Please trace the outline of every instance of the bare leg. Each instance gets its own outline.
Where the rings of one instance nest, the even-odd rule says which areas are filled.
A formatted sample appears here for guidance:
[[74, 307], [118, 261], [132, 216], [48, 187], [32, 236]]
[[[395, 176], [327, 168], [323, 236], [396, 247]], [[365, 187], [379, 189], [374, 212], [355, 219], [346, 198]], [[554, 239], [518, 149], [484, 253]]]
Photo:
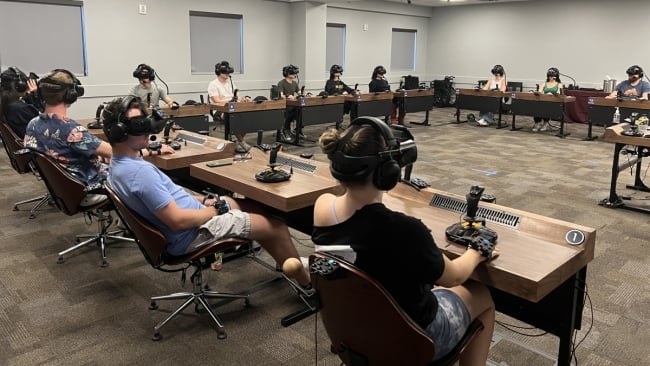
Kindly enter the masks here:
[[[299, 258], [299, 255], [291, 240], [291, 237], [287, 225], [281, 220], [262, 214], [263, 210], [258, 205], [253, 202], [245, 200], [237, 200], [227, 199], [233, 208], [239, 208], [249, 213], [251, 221], [251, 233], [250, 238], [260, 243], [265, 250], [275, 259], [276, 263], [281, 265], [289, 258]], [[310, 278], [304, 267], [303, 270], [295, 277], [299, 284], [304, 285], [310, 283]]]
[[458, 294], [466, 305], [469, 311], [471, 319], [473, 320], [478, 318], [483, 324], [484, 328], [468, 346], [460, 357], [459, 366], [465, 366], [486, 365], [494, 329], [495, 315], [495, 306], [488, 289], [484, 285], [470, 280], [463, 285], [450, 288], [450, 290]]

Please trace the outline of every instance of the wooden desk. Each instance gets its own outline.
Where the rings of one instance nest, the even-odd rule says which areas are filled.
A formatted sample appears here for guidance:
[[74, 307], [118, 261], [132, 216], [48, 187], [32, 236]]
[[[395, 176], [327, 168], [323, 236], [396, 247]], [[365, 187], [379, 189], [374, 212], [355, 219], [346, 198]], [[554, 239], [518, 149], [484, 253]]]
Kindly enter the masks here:
[[398, 106], [400, 115], [405, 115], [403, 114], [425, 111], [425, 120], [422, 122], [409, 122], [415, 124], [429, 126], [428, 119], [429, 121], [429, 113], [434, 105], [433, 93], [434, 95], [433, 89], [413, 89], [411, 90], [404, 90], [393, 93], [393, 97], [397, 99]]
[[458, 89], [456, 103], [456, 123], [461, 123], [460, 118], [460, 109], [466, 109], [475, 110], [483, 112], [489, 112], [498, 113], [497, 127], [498, 129], [502, 128], [501, 124], [502, 110], [502, 101], [504, 97], [510, 97], [510, 93], [506, 93], [494, 90]]
[[[306, 172], [294, 166], [293, 173], [290, 180], [277, 183], [264, 183], [256, 180], [255, 174], [267, 168], [269, 158], [267, 154], [257, 149], [251, 149], [252, 159], [240, 161], [230, 165], [211, 168], [202, 163], [190, 165], [190, 172], [191, 176], [227, 190], [241, 194], [251, 199], [285, 213], [305, 208], [311, 208], [318, 197], [324, 193], [339, 193], [342, 189], [338, 183], [331, 175], [329, 171], [329, 164], [319, 162], [280, 152], [278, 156], [279, 161], [283, 158], [316, 166], [314, 173]], [[291, 170], [289, 163], [282, 168], [287, 171]]]
[[224, 133], [224, 138], [229, 141], [231, 134], [242, 134], [260, 131], [276, 131], [282, 128], [284, 121], [284, 112], [286, 108], [286, 103], [284, 99], [275, 101], [271, 100], [263, 101], [259, 103], [253, 102], [230, 102], [223, 104], [211, 104], [211, 108], [219, 112], [224, 113], [225, 126]]
[[329, 96], [325, 98], [317, 96], [307, 97], [301, 97], [294, 100], [286, 100], [286, 106], [288, 113], [291, 110], [297, 110], [297, 124], [296, 128], [297, 132], [294, 139], [293, 144], [300, 146], [300, 133], [304, 126], [326, 123], [330, 123], [334, 122], [338, 128], [343, 117], [344, 109], [345, 96]]
[[351, 121], [361, 116], [366, 116], [383, 117], [387, 124], [389, 122], [392, 106], [393, 92], [384, 92], [382, 93], [369, 93], [350, 95], [345, 95], [345, 103], [350, 107], [350, 115]]
[[612, 124], [613, 117], [616, 107], [619, 107], [619, 111], [621, 115], [621, 120], [618, 122], [623, 122], [624, 119], [629, 117], [631, 113], [650, 114], [650, 101], [633, 100], [625, 99], [620, 101], [615, 98], [609, 99], [602, 97], [593, 97], [588, 99], [588, 133], [587, 140], [592, 140], [598, 138], [592, 136], [592, 127], [595, 123], [604, 126], [608, 126]]
[[83, 126], [87, 128], [90, 134], [97, 137], [102, 140], [108, 142], [108, 140], [104, 133], [103, 128], [90, 128], [88, 127], [89, 123], [98, 121], [95, 119], [97, 118], [85, 118], [87, 119], [82, 119], [76, 120], [76, 122]]
[[[499, 233], [498, 246], [501, 253], [499, 257], [477, 268], [471, 277], [490, 287], [498, 311], [518, 319], [560, 337], [558, 365], [570, 365], [573, 330], [581, 328], [582, 313], [587, 264], [593, 259], [596, 235], [595, 229], [481, 201], [478, 209], [489, 209], [496, 213], [495, 218], [510, 215], [519, 216], [516, 226], [494, 223], [488, 218], [487, 226]], [[404, 184], [399, 184], [395, 189], [384, 195], [384, 202], [387, 207], [419, 218], [430, 228], [437, 244], [446, 254], [453, 258], [462, 254], [466, 248], [446, 240], [444, 232], [447, 226], [458, 221], [460, 213], [455, 208], [432, 207], [430, 201], [444, 202], [450, 199], [465, 203], [465, 197], [430, 189], [423, 190], [419, 192]], [[565, 239], [569, 230], [579, 230], [585, 237], [581, 245], [569, 245]]]
[[145, 157], [145, 159], [151, 162], [159, 168], [168, 171], [177, 169], [188, 168], [191, 164], [233, 157], [234, 153], [234, 143], [214, 137], [202, 135], [191, 131], [180, 130], [172, 133], [171, 138], [182, 138], [181, 149], [177, 150], [175, 154], [163, 154], [159, 155], [155, 154], [150, 157]]
[[576, 101], [566, 106], [565, 107], [565, 113], [564, 118], [565, 122], [581, 123], [588, 124], [588, 99], [595, 97], [604, 97], [610, 94], [597, 89], [571, 89], [565, 88], [562, 93], [567, 96], [572, 96], [576, 97]]
[[[636, 164], [634, 185], [626, 185], [626, 188], [648, 192], [650, 192], [650, 188], [645, 185], [641, 178], [641, 173], [643, 156], [650, 152], [650, 138], [622, 135], [629, 127], [629, 123], [622, 123], [606, 128], [603, 139], [608, 142], [611, 142], [615, 144], [612, 166], [611, 180], [609, 197], [600, 201], [599, 205], [610, 208], [623, 208], [646, 213], [650, 213], [650, 206], [635, 205], [631, 203], [625, 203], [616, 192], [617, 179], [620, 171], [625, 170]], [[619, 165], [619, 159], [622, 149], [628, 145], [633, 146], [637, 153], [625, 162]]]
[[575, 97], [568, 96], [526, 92], [511, 92], [512, 102], [510, 108], [513, 115], [511, 130], [517, 130], [515, 123], [516, 115], [523, 115], [544, 118], [548, 118], [560, 121], [560, 130], [557, 136], [562, 138], [569, 135], [564, 133], [564, 111], [567, 104], [575, 102]]
[[209, 130], [209, 120], [208, 116], [212, 107], [208, 104], [199, 104], [197, 105], [182, 105], [177, 109], [173, 109], [167, 106], [159, 108], [174, 120], [175, 125], [181, 127], [186, 130], [194, 132], [207, 131]]

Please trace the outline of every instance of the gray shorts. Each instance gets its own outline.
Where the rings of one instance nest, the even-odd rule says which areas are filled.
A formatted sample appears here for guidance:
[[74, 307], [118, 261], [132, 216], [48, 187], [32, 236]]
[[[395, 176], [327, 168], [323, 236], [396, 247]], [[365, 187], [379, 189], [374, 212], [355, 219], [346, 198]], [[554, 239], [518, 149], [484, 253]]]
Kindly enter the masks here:
[[236, 209], [233, 209], [221, 215], [215, 216], [199, 227], [199, 231], [197, 236], [188, 247], [184, 253], [192, 252], [198, 249], [202, 246], [213, 242], [220, 239], [236, 237], [241, 238], [247, 238], [250, 236], [251, 226], [249, 214]]
[[438, 302], [438, 307], [435, 319], [426, 327], [425, 331], [434, 340], [435, 351], [434, 361], [448, 354], [459, 342], [467, 330], [471, 322], [470, 314], [461, 298], [451, 290], [440, 288], [432, 291], [436, 297]]

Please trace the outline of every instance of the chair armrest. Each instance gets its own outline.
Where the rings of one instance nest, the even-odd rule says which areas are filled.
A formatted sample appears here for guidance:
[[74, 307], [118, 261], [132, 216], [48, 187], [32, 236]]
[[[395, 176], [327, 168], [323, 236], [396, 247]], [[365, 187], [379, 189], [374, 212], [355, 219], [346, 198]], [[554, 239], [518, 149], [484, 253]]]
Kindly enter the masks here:
[[31, 150], [24, 148], [25, 149], [21, 149], [14, 151], [14, 155], [20, 156], [24, 156], [29, 155], [31, 154]]

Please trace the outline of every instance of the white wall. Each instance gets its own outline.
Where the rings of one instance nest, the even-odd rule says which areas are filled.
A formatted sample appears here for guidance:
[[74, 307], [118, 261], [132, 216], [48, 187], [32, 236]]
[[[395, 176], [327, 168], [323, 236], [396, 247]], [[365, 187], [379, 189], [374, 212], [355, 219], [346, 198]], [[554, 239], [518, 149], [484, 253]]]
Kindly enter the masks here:
[[[648, 0], [545, 0], [515, 3], [487, 4], [468, 6], [434, 8], [430, 22], [430, 28], [427, 69], [431, 78], [439, 78], [444, 75], [456, 75], [457, 81], [475, 84], [476, 80], [488, 78], [493, 64], [501, 64], [505, 67], [509, 81], [523, 81], [528, 87], [544, 81], [546, 70], [552, 66], [558, 67], [561, 72], [575, 78], [579, 86], [602, 88], [606, 74], [619, 81], [627, 78], [625, 71], [630, 65], [637, 64], [650, 70], [650, 51], [647, 40], [650, 35], [650, 23], [646, 19], [650, 6]], [[569, 79], [563, 77], [562, 82], [569, 83]]]

